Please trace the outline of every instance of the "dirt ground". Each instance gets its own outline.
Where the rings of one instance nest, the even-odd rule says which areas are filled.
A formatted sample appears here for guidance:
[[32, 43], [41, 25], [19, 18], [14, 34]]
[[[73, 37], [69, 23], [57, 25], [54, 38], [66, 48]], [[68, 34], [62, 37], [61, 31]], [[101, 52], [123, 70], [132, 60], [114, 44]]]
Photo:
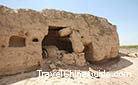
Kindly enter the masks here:
[[[39, 77], [39, 72], [35, 70], [35, 71], [28, 72], [24, 73], [20, 73], [15, 75], [5, 76], [0, 78], [0, 85], [93, 85], [91, 84], [98, 85], [137, 85], [138, 83], [138, 57], [131, 57], [126, 55], [129, 53], [134, 53], [132, 52], [138, 53], [138, 49], [134, 48], [136, 49], [120, 49], [120, 56], [121, 56], [119, 60], [113, 60], [110, 62], [100, 65], [94, 65], [88, 64], [88, 66], [81, 67], [75, 68], [75, 67], [66, 66], [62, 68], [58, 68], [58, 70], [67, 71], [71, 70], [74, 71], [78, 71], [79, 73], [79, 69], [82, 72], [86, 72], [93, 73], [91, 72], [95, 73], [99, 71], [99, 70], [103, 72], [105, 71], [111, 74], [113, 74], [117, 72], [120, 73], [129, 73], [129, 75], [127, 76], [125, 76], [122, 74], [120, 74], [124, 76], [110, 76], [105, 77], [97, 76], [93, 76], [90, 74], [86, 77], [64, 77], [66, 76], [58, 77], [48, 77], [50, 78], [44, 77]], [[48, 70], [46, 64], [47, 60], [42, 67], [42, 71], [47, 71], [51, 72], [49, 68]], [[68, 69], [66, 68], [68, 67]]]

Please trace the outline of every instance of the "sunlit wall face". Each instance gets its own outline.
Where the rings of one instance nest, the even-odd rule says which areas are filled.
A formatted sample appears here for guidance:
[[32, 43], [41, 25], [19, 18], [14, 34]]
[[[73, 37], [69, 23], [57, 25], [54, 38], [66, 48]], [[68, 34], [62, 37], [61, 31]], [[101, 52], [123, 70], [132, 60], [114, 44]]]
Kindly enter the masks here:
[[110, 22], [116, 25], [117, 25], [118, 29], [117, 29], [119, 34], [120, 40], [120, 44], [123, 45], [138, 44], [138, 37], [137, 39], [138, 33], [138, 16], [137, 18], [138, 12], [138, 4], [137, 6], [138, 0], [40, 0], [42, 1], [36, 0], [27, 0], [29, 1], [21, 0], [0, 0], [0, 5], [4, 5], [13, 8], [29, 8], [37, 10], [39, 10], [39, 11], [45, 8], [64, 10], [73, 12], [78, 13], [87, 13], [107, 18]]

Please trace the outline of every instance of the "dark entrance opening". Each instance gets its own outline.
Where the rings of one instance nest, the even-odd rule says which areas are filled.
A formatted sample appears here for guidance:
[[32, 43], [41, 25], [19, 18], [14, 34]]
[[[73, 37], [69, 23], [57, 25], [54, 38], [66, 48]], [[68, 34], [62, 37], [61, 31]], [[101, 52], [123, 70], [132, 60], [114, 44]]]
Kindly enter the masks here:
[[86, 61], [91, 62], [90, 58], [91, 59], [94, 60], [92, 59], [93, 53], [93, 47], [91, 43], [87, 45], [86, 45], [84, 50], [85, 56]]
[[69, 36], [65, 37], [60, 37], [59, 32], [59, 30], [64, 29], [64, 27], [57, 27], [49, 26], [48, 36], [47, 34], [42, 41], [42, 48], [46, 46], [55, 46], [60, 50], [64, 50], [69, 53], [72, 53], [73, 52], [72, 48], [72, 44], [70, 40], [69, 41]]

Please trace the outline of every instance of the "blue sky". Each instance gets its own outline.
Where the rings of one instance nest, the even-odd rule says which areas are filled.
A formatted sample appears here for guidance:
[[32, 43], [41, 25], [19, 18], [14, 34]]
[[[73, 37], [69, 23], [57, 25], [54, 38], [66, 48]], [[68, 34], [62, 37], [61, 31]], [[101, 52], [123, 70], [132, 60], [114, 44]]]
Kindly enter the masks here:
[[117, 25], [118, 29], [117, 29], [119, 34], [120, 42], [121, 45], [133, 45], [137, 44], [138, 45], [138, 9], [138, 0], [0, 0], [0, 5], [4, 5], [13, 8], [29, 8], [37, 10], [41, 10], [45, 8], [49, 8], [63, 10], [69, 11], [77, 13], [87, 13], [107, 18], [110, 22], [116, 25]]

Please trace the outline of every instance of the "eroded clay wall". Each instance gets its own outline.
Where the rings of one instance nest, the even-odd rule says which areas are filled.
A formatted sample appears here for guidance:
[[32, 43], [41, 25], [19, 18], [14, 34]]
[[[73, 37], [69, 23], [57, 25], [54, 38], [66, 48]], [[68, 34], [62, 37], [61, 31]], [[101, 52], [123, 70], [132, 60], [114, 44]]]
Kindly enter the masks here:
[[[42, 63], [43, 60], [42, 55], [42, 42], [46, 35], [47, 37], [48, 35], [49, 30], [48, 32], [50, 26], [64, 28], [59, 30], [58, 31], [59, 35], [62, 39], [66, 39], [70, 41], [72, 46], [73, 51], [68, 53], [64, 53], [62, 57], [62, 61], [67, 64], [79, 66], [83, 66], [86, 65], [86, 61], [93, 62], [100, 62], [100, 61], [118, 57], [119, 43], [118, 35], [116, 30], [116, 26], [109, 23], [106, 19], [91, 15], [87, 14], [76, 14], [68, 12], [63, 11], [51, 10], [44, 10], [40, 12], [28, 9], [17, 9], [19, 10], [12, 9], [2, 6], [0, 8], [0, 36], [1, 34], [0, 43], [0, 75], [11, 74], [13, 74], [19, 72], [30, 70], [34, 68], [39, 67]], [[10, 38], [16, 36], [17, 40], [13, 40], [13, 42], [17, 42], [21, 41], [25, 43], [20, 42], [18, 45], [10, 46], [9, 43]]]

